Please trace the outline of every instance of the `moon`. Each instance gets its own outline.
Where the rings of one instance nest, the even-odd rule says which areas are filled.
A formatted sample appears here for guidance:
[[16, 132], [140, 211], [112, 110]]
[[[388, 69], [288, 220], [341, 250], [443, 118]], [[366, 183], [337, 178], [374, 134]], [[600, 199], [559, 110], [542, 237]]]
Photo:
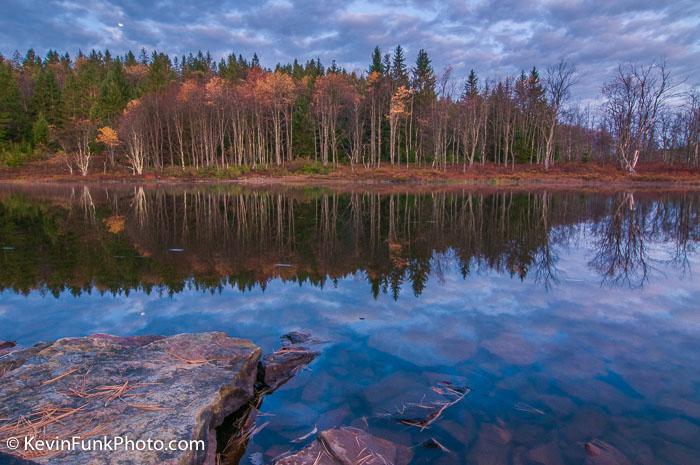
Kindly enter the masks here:
[[118, 27], [122, 28], [124, 25], [123, 23], [119, 22], [118, 25]]

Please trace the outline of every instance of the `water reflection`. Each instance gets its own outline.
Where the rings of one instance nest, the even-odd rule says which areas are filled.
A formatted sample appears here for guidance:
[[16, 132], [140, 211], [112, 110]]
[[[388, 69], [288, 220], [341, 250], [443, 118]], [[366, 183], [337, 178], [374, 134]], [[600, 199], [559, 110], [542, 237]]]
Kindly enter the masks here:
[[[352, 425], [415, 448], [414, 464], [580, 465], [586, 462], [584, 443], [598, 438], [611, 444], [636, 464], [688, 465], [700, 462], [700, 311], [700, 284], [693, 274], [700, 265], [698, 194], [533, 192], [339, 193], [315, 190], [242, 190], [231, 187], [157, 189], [135, 188], [82, 188], [2, 189], [0, 200], [0, 263], [0, 338], [24, 343], [101, 332], [126, 335], [218, 330], [255, 340], [268, 351], [279, 345], [278, 336], [292, 330], [308, 330], [329, 343], [321, 357], [283, 389], [266, 398], [262, 407], [268, 425], [250, 442], [244, 464], [263, 458], [267, 462], [295, 445], [289, 442], [317, 428]], [[471, 393], [424, 432], [385, 415], [420, 398], [443, 379], [471, 387]], [[433, 436], [451, 452], [420, 446]]]
[[[0, 199], [0, 225], [4, 246], [13, 248], [1, 258], [0, 287], [26, 293], [35, 288], [57, 295], [67, 288], [76, 294], [94, 289], [116, 293], [139, 289], [176, 293], [188, 286], [214, 290], [230, 285], [243, 290], [278, 279], [323, 285], [362, 270], [375, 297], [382, 291], [398, 298], [402, 289], [410, 288], [415, 295], [420, 295], [429, 276], [442, 274], [441, 254], [453, 250], [463, 276], [489, 269], [522, 279], [530, 274], [547, 289], [559, 280], [557, 247], [580, 241], [595, 241], [595, 254], [589, 265], [607, 285], [641, 287], [649, 278], [649, 270], [659, 260], [670, 263], [683, 272], [689, 272], [688, 255], [694, 251], [700, 234], [697, 194], [653, 196], [621, 193], [610, 196], [541, 192], [437, 192], [429, 194], [336, 193], [311, 190], [276, 192], [230, 188], [204, 189], [99, 189], [80, 187], [20, 191], [3, 188]], [[651, 256], [646, 244], [651, 241], [667, 245], [664, 255]]]

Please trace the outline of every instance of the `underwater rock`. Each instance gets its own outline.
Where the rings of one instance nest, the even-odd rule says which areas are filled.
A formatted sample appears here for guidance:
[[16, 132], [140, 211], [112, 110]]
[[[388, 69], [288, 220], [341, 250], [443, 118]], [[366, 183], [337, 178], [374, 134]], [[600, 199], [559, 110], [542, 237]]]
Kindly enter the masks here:
[[482, 342], [482, 347], [509, 363], [515, 365], [529, 365], [537, 362], [537, 351], [536, 347], [519, 334], [507, 333], [503, 333], [494, 338]]
[[310, 349], [299, 344], [317, 344], [320, 342], [307, 333], [293, 332], [282, 336], [285, 345], [274, 353], [266, 355], [263, 360], [259, 379], [262, 383], [268, 392], [275, 390], [294, 376], [300, 370], [313, 361], [320, 353]]
[[289, 345], [310, 344], [317, 344], [321, 342], [311, 335], [311, 334], [299, 331], [292, 331], [282, 336], [281, 338], [285, 344]]
[[528, 452], [527, 457], [531, 462], [544, 465], [565, 465], [559, 448], [554, 442], [550, 442], [538, 446]]
[[631, 465], [631, 462], [617, 449], [613, 446], [601, 440], [596, 439], [585, 444], [586, 458], [585, 465]]
[[[152, 464], [214, 464], [216, 459], [216, 429], [227, 416], [247, 404], [253, 398], [261, 350], [249, 341], [230, 337], [223, 333], [214, 332], [160, 337], [119, 337], [100, 335], [78, 338], [67, 338], [7, 355], [12, 361], [1, 360], [6, 370], [0, 388], [0, 452], [41, 464], [91, 465], [125, 463]], [[5, 441], [8, 437], [47, 439], [79, 437], [89, 440], [127, 436], [129, 440], [204, 441], [197, 449], [188, 451], [122, 450], [111, 452], [99, 451], [7, 451]]]
[[476, 465], [505, 465], [509, 463], [511, 448], [512, 434], [500, 424], [482, 424], [477, 441], [470, 453], [468, 459], [468, 463], [472, 463]]
[[311, 445], [297, 453], [277, 460], [274, 465], [343, 465], [359, 463], [366, 465], [407, 465], [411, 460], [414, 452], [409, 448], [372, 435], [362, 430], [348, 427], [344, 427], [320, 432], [317, 438]]

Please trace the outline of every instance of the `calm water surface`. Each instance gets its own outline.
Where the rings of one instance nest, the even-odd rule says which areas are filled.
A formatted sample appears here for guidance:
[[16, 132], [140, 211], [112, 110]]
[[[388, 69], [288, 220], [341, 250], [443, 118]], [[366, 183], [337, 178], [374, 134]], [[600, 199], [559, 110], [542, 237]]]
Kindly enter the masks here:
[[[350, 424], [414, 448], [414, 464], [584, 464], [586, 442], [600, 438], [623, 452], [634, 464], [700, 464], [700, 254], [700, 194], [622, 192], [607, 196], [572, 192], [460, 192], [420, 194], [335, 193], [317, 190], [242, 190], [232, 187], [186, 188], [91, 188], [82, 187], [0, 188], [0, 338], [24, 344], [101, 332], [125, 335], [217, 331], [252, 339], [269, 352], [279, 346], [279, 336], [293, 330], [309, 331], [327, 342], [321, 357], [278, 392], [264, 399], [259, 423], [270, 422], [250, 443], [242, 463], [258, 464], [313, 440], [289, 443], [312, 430]], [[399, 422], [413, 404], [430, 399], [434, 385], [445, 380], [472, 390], [425, 431]], [[422, 445], [432, 437], [450, 451]]]

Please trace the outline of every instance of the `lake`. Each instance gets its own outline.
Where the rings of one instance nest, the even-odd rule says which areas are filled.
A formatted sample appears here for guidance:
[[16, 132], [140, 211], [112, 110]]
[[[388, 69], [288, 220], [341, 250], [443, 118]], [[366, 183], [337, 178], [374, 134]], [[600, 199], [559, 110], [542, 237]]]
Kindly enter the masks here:
[[[4, 186], [0, 187], [0, 338], [27, 345], [62, 337], [104, 333], [131, 335], [218, 331], [253, 340], [267, 352], [279, 347], [281, 335], [296, 330], [307, 331], [325, 342], [321, 356], [276, 393], [264, 398], [258, 423], [267, 425], [251, 439], [241, 463], [258, 465], [311, 442], [312, 436], [292, 444], [312, 430], [351, 425], [413, 448], [415, 464], [583, 464], [587, 458], [584, 444], [595, 439], [609, 443], [637, 464], [700, 464], [700, 210], [700, 193], [671, 192], [619, 192], [604, 194], [569, 191], [456, 190], [415, 192], [395, 186], [373, 191], [338, 192], [319, 188], [244, 188], [230, 185], [150, 187], [128, 186]], [[425, 429], [410, 423], [416, 411], [448, 385], [469, 392]]]

